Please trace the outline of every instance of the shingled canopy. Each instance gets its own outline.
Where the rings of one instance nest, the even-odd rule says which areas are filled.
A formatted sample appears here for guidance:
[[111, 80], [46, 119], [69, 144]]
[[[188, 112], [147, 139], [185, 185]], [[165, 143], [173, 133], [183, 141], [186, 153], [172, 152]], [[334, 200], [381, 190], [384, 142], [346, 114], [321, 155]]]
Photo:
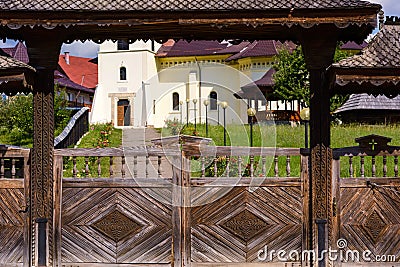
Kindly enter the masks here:
[[[53, 97], [54, 93], [54, 69], [56, 69], [60, 49], [63, 42], [91, 39], [98, 42], [108, 39], [125, 39], [133, 43], [136, 39], [153, 39], [159, 41], [166, 41], [171, 38], [176, 39], [221, 40], [225, 39], [254, 40], [293, 40], [301, 43], [310, 74], [311, 108], [311, 190], [313, 206], [309, 224], [318, 223], [318, 235], [314, 236], [313, 231], [309, 231], [307, 250], [315, 248], [314, 240], [318, 237], [318, 252], [328, 248], [332, 241], [325, 236], [331, 203], [329, 199], [331, 173], [329, 165], [330, 159], [329, 85], [327, 69], [332, 63], [337, 41], [363, 41], [376, 26], [376, 15], [382, 6], [365, 1], [353, 0], [237, 0], [179, 0], [155, 1], [139, 0], [135, 1], [95, 0], [32, 0], [28, 1], [0, 0], [0, 37], [24, 40], [27, 45], [31, 65], [37, 70], [33, 89], [34, 99], [34, 148], [31, 155], [32, 159], [30, 211], [31, 216], [30, 221], [47, 222], [47, 235], [39, 244], [32, 233], [31, 247], [26, 250], [33, 252], [31, 265], [61, 266], [61, 261], [54, 244], [53, 217], [54, 201], [52, 194], [54, 179], [53, 171], [54, 139]], [[183, 266], [190, 265], [190, 239], [173, 236], [173, 266]]]
[[369, 44], [369, 45], [362, 50], [360, 55], [356, 55], [352, 57], [342, 60], [340, 62], [333, 64], [333, 69], [336, 81], [334, 88], [335, 92], [344, 94], [353, 93], [366, 93], [374, 95], [384, 94], [389, 97], [394, 97], [399, 94], [400, 84], [400, 24], [396, 25], [393, 18], [389, 18], [386, 23]]
[[32, 92], [33, 82], [33, 76], [35, 69], [27, 64], [26, 64], [11, 57], [3, 55], [0, 55], [0, 92], [4, 93], [7, 95], [14, 95], [20, 93], [27, 93]]

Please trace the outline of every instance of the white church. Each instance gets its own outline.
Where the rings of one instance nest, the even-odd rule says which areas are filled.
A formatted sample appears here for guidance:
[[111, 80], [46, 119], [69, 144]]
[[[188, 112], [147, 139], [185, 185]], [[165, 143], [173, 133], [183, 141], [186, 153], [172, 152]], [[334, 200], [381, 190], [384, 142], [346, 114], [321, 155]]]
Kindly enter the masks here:
[[242, 42], [238, 44], [220, 43], [216, 41], [195, 41], [189, 42], [181, 40], [177, 41], [170, 40], [162, 45], [149, 41], [140, 41], [130, 44], [123, 40], [115, 42], [110, 41], [102, 43], [98, 56], [98, 85], [93, 102], [93, 106], [91, 114], [91, 123], [113, 122], [115, 127], [141, 127], [150, 126], [160, 128], [164, 126], [166, 120], [177, 120], [183, 123], [190, 122], [204, 123], [206, 115], [210, 124], [222, 123], [223, 114], [225, 110], [227, 124], [238, 124], [247, 123], [247, 107], [252, 106], [260, 113], [268, 109], [283, 109], [300, 110], [296, 102], [267, 101], [258, 93], [254, 93], [246, 99], [241, 99], [236, 93], [244, 90], [248, 84], [261, 84], [265, 80], [274, 62], [274, 57], [278, 51], [279, 42], [267, 41]]

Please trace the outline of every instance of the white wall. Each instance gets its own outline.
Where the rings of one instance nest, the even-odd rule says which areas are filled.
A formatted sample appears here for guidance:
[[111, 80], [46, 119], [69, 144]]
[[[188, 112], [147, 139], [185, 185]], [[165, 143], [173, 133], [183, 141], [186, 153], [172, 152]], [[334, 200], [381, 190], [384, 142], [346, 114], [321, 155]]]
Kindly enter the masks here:
[[[130, 50], [122, 50], [118, 51], [116, 42], [107, 41], [100, 45], [100, 50], [98, 56], [98, 87], [95, 94], [91, 122], [96, 123], [108, 122], [112, 120], [111, 115], [111, 99], [109, 96], [110, 93], [136, 93], [142, 89], [142, 82], [147, 80], [156, 74], [156, 67], [154, 57], [154, 52], [150, 51], [151, 47], [151, 42], [139, 42], [130, 45]], [[120, 68], [125, 66], [127, 73], [127, 80], [120, 80]], [[138, 112], [134, 112], [134, 126], [140, 126], [140, 119], [136, 116]], [[135, 99], [135, 103], [134, 110], [142, 102]]]

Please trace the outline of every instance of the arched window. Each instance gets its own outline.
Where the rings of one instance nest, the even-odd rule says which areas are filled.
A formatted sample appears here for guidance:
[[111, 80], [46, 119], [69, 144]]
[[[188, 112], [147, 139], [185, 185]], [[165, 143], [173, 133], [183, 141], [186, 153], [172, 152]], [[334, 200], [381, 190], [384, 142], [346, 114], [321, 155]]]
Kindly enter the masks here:
[[120, 80], [126, 80], [127, 78], [127, 72], [125, 67], [120, 67]]
[[217, 110], [217, 93], [214, 91], [212, 91], [209, 96], [210, 106], [210, 110]]
[[173, 100], [173, 110], [175, 111], [179, 111], [179, 94], [176, 92], [174, 92], [172, 96]]

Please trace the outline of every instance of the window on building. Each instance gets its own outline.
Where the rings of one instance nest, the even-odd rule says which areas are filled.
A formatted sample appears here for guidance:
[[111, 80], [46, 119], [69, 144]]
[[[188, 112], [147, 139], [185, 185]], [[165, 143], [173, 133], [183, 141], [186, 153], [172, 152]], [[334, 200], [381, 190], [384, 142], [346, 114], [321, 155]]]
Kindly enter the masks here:
[[127, 72], [125, 67], [120, 67], [120, 80], [126, 80], [127, 78]]
[[211, 92], [209, 96], [210, 106], [210, 110], [217, 110], [217, 93], [213, 91], [214, 92]]
[[127, 40], [118, 40], [117, 43], [117, 50], [129, 50], [129, 44]]
[[173, 100], [173, 109], [174, 111], [178, 111], [179, 109], [179, 94], [176, 92], [174, 92], [172, 96]]

